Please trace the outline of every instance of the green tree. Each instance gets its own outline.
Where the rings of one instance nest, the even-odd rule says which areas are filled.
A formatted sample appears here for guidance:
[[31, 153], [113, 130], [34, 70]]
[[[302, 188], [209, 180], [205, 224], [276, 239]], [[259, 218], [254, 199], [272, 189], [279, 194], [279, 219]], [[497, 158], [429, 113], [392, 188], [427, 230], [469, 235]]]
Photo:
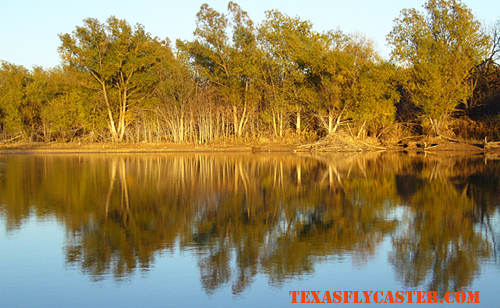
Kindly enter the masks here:
[[317, 47], [313, 48], [315, 52], [309, 57], [308, 80], [310, 86], [314, 88], [317, 94], [315, 99], [311, 101], [311, 106], [319, 121], [319, 126], [329, 134], [335, 133], [339, 127], [342, 120], [351, 119], [359, 128], [359, 134], [364, 132], [366, 126], [374, 130], [393, 121], [395, 112], [394, 102], [399, 98], [391, 81], [395, 71], [393, 67], [382, 61], [376, 52], [373, 42], [360, 35], [346, 35], [339, 31], [323, 34], [321, 39], [316, 42]]
[[262, 85], [266, 94], [268, 104], [267, 109], [273, 125], [275, 136], [282, 136], [288, 124], [288, 115], [296, 113], [296, 130], [299, 134], [301, 130], [301, 114], [307, 91], [305, 91], [306, 65], [311, 54], [312, 43], [319, 38], [319, 34], [313, 31], [311, 22], [301, 20], [297, 17], [291, 17], [276, 10], [266, 11], [266, 18], [258, 29], [260, 46], [265, 54], [262, 69]]
[[377, 53], [372, 41], [362, 36], [353, 35], [350, 39], [344, 51], [349, 56], [350, 62], [346, 87], [343, 92], [348, 96], [345, 99], [351, 107], [347, 114], [359, 127], [358, 136], [364, 134], [366, 127], [370, 133], [378, 133], [380, 129], [394, 121], [396, 109], [394, 104], [400, 99], [394, 84], [395, 76], [395, 68], [382, 60]]
[[[94, 102], [99, 100], [98, 93], [93, 90], [78, 86], [89, 77], [86, 73], [77, 71], [75, 68], [67, 67], [58, 67], [45, 71], [45, 82], [36, 82], [40, 88], [43, 84], [43, 103], [40, 108], [40, 119], [41, 123], [39, 129], [45, 141], [56, 140], [66, 142], [76, 137], [83, 138], [87, 138], [91, 141], [94, 141], [98, 135], [107, 130], [105, 125], [106, 121], [106, 117], [102, 110], [89, 102]], [[33, 76], [36, 81], [36, 75]]]
[[156, 72], [158, 80], [155, 90], [156, 96], [160, 102], [156, 107], [167, 129], [169, 138], [178, 143], [182, 143], [188, 141], [189, 124], [192, 112], [193, 103], [196, 90], [196, 82], [189, 69], [189, 65], [173, 57], [173, 56], [163, 60], [156, 68]]
[[235, 125], [238, 121], [237, 114], [238, 109], [243, 111], [236, 130], [237, 134], [241, 136], [247, 123], [250, 118], [250, 114], [254, 111], [256, 104], [259, 99], [259, 91], [255, 84], [258, 77], [258, 66], [261, 59], [261, 54], [258, 49], [257, 44], [256, 30], [253, 22], [249, 17], [247, 12], [243, 11], [240, 6], [233, 2], [229, 2], [228, 9], [231, 15], [232, 27], [232, 36], [233, 46], [231, 54], [231, 58], [234, 66], [234, 72], [238, 83], [236, 96], [236, 103], [232, 105]]
[[13, 64], [6, 62], [2, 62], [0, 73], [0, 112], [2, 124], [2, 128], [6, 131], [14, 134], [21, 133], [20, 136], [25, 137], [26, 136], [24, 110], [29, 106], [26, 91], [26, 89], [31, 79], [31, 75], [29, 71], [22, 66]]
[[16, 134], [23, 139], [28, 138], [32, 141], [36, 141], [39, 137], [38, 131], [41, 125], [40, 118], [40, 111], [43, 106], [52, 97], [51, 89], [47, 87], [50, 76], [50, 72], [39, 67], [35, 67], [30, 71], [22, 66], [11, 64], [3, 61], [0, 71], [0, 110], [3, 127], [9, 134]]
[[347, 59], [349, 55], [343, 51], [343, 49], [348, 40], [348, 36], [339, 31], [330, 31], [322, 36], [320, 40], [317, 40], [314, 48], [316, 56], [309, 57], [309, 68], [307, 76], [308, 82], [310, 87], [315, 89], [316, 96], [310, 102], [312, 110], [318, 119], [320, 128], [325, 130], [329, 134], [335, 133], [340, 125], [342, 117], [346, 108], [346, 102], [343, 98], [343, 86], [346, 80], [345, 73], [349, 67]]
[[[188, 56], [190, 61], [197, 71], [201, 79], [208, 80], [210, 84], [214, 85], [220, 98], [232, 111], [232, 119], [235, 136], [242, 136], [249, 118], [249, 113], [254, 109], [257, 98], [254, 82], [256, 55], [256, 46], [255, 31], [253, 23], [246, 12], [241, 9], [236, 3], [229, 2], [228, 7], [229, 15], [221, 13], [203, 3], [197, 15], [197, 26], [194, 32], [195, 40], [190, 42], [177, 41], [177, 48]], [[232, 33], [232, 43], [229, 37], [229, 32]]]
[[168, 47], [165, 43], [158, 40], [145, 31], [143, 26], [138, 24], [133, 28], [124, 20], [118, 19], [112, 16], [103, 24], [96, 19], [90, 18], [84, 20], [84, 26], [78, 28], [71, 34], [59, 35], [62, 42], [59, 50], [63, 59], [72, 66], [91, 75], [93, 80], [93, 88], [101, 92], [107, 117], [107, 122], [113, 143], [123, 141], [126, 128], [131, 121], [130, 108], [147, 97], [152, 93], [153, 76], [150, 72], [152, 68], [160, 60], [158, 54]]
[[448, 117], [458, 104], [470, 98], [473, 90], [470, 78], [472, 69], [484, 59], [488, 48], [488, 37], [481, 32], [479, 23], [468, 8], [458, 0], [430, 0], [424, 5], [425, 13], [420, 12], [415, 9], [403, 9], [400, 17], [395, 20], [394, 28], [387, 37], [388, 43], [393, 46], [392, 59], [408, 69], [409, 75], [405, 87], [411, 93], [413, 102], [423, 110], [429, 119], [435, 134], [440, 135]]

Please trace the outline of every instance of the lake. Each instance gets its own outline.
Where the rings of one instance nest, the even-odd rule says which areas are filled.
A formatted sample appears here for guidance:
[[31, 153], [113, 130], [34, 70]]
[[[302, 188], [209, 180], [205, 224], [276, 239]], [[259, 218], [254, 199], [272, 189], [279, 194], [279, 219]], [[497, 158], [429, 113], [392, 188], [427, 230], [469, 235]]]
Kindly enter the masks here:
[[[456, 299], [453, 304], [437, 304], [443, 306], [466, 306], [471, 294], [481, 307], [498, 307], [498, 286], [500, 279], [500, 160], [481, 155], [476, 156], [388, 153], [348, 154], [253, 153], [237, 154], [214, 153], [178, 154], [104, 154], [0, 155], [0, 307], [294, 307], [305, 301], [366, 301], [364, 290], [373, 295], [369, 307], [398, 295], [413, 294], [414, 307], [429, 305], [417, 303], [415, 298], [423, 294], [439, 301]], [[460, 297], [449, 297], [448, 291], [469, 296], [462, 305]]]

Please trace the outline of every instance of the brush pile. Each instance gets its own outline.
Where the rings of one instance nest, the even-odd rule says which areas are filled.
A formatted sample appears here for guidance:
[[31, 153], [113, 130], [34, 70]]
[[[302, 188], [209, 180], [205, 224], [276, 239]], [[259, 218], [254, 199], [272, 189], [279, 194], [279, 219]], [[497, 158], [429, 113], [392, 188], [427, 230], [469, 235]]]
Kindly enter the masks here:
[[305, 144], [298, 146], [298, 150], [310, 151], [325, 152], [358, 152], [380, 150], [385, 150], [386, 148], [381, 146], [377, 139], [373, 138], [365, 138], [362, 140], [353, 137], [345, 133], [341, 132], [336, 132], [338, 133], [328, 135], [315, 142], [311, 143]]

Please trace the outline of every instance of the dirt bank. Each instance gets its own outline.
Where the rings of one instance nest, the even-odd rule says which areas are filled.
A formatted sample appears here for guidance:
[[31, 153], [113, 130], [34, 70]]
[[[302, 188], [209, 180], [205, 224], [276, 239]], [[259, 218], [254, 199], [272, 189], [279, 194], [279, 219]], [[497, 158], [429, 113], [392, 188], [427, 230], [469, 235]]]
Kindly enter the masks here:
[[443, 140], [408, 141], [389, 144], [368, 139], [356, 140], [335, 137], [333, 138], [325, 138], [313, 143], [289, 145], [288, 144], [272, 143], [254, 145], [236, 144], [219, 144], [203, 145], [163, 143], [140, 144], [112, 143], [17, 143], [0, 144], [0, 154], [59, 153], [160, 153], [183, 152], [347, 152], [390, 151], [423, 152], [453, 152], [488, 153], [500, 153], [500, 146], [489, 146], [479, 142], [460, 143]]

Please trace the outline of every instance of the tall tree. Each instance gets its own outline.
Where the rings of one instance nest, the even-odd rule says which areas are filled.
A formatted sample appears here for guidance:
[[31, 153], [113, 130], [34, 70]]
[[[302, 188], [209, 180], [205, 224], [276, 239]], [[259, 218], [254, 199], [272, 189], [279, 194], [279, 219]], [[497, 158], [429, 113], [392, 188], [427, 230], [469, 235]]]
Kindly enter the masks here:
[[188, 135], [190, 124], [190, 119], [192, 118], [194, 95], [197, 89], [196, 82], [189, 70], [189, 65], [173, 57], [161, 60], [161, 64], [156, 67], [155, 71], [157, 75], [158, 81], [155, 89], [156, 95], [161, 102], [156, 106], [162, 120], [167, 128], [168, 134], [175, 143], [182, 143], [188, 140]]
[[[221, 100], [229, 106], [232, 111], [234, 134], [240, 136], [244, 133], [249, 117], [248, 112], [254, 107], [256, 98], [254, 83], [256, 51], [255, 29], [252, 21], [246, 13], [235, 2], [229, 2], [228, 7], [229, 14], [220, 13], [206, 4], [202, 5], [197, 15], [197, 26], [194, 32], [195, 40], [190, 42], [177, 41], [177, 48], [188, 55], [192, 63], [197, 70], [201, 78], [207, 80], [215, 86]], [[228, 34], [232, 32], [232, 43]]]
[[[42, 103], [40, 108], [40, 133], [45, 141], [56, 140], [66, 142], [76, 137], [87, 137], [93, 142], [100, 132], [107, 130], [106, 123], [106, 117], [102, 110], [89, 102], [99, 101], [99, 93], [79, 86], [82, 80], [86, 79], [86, 73], [78, 71], [66, 66], [64, 67], [57, 67], [50, 70], [46, 70], [43, 75], [35, 72], [33, 76], [35, 86], [31, 92], [37, 95]], [[43, 86], [43, 90], [38, 89]]]
[[26, 90], [31, 80], [31, 75], [29, 71], [22, 66], [13, 64], [6, 62], [2, 62], [0, 69], [0, 118], [3, 130], [13, 133], [20, 133], [20, 137], [26, 137], [26, 121], [28, 120], [25, 116], [26, 112], [25, 111], [29, 105]]
[[108, 125], [111, 136], [113, 142], [119, 142], [123, 140], [126, 128], [130, 121], [129, 109], [134, 104], [151, 94], [150, 88], [153, 82], [150, 70], [160, 60], [158, 54], [169, 47], [145, 31], [143, 26], [138, 24], [133, 28], [124, 20], [118, 19], [112, 16], [103, 24], [96, 19], [90, 18], [84, 20], [84, 26], [78, 28], [71, 34], [59, 35], [62, 42], [59, 50], [63, 59], [72, 66], [89, 73], [93, 80], [94, 88], [101, 92], [108, 118]]
[[[261, 59], [261, 55], [257, 47], [257, 43], [256, 30], [253, 22], [245, 11], [243, 11], [239, 5], [233, 2], [229, 2], [228, 9], [231, 15], [233, 47], [231, 51], [231, 57], [234, 67], [234, 72], [237, 82], [237, 93], [236, 99], [232, 106], [237, 135], [241, 137], [246, 124], [250, 117], [250, 113], [254, 110], [259, 94], [256, 84], [258, 63]], [[239, 122], [237, 115], [238, 109], [242, 110]]]
[[388, 42], [392, 47], [392, 59], [407, 68], [409, 73], [406, 89], [411, 93], [413, 101], [417, 106], [421, 107], [429, 119], [435, 134], [440, 135], [448, 117], [458, 104], [468, 99], [471, 95], [473, 90], [470, 82], [471, 70], [484, 59], [489, 45], [488, 38], [480, 31], [480, 24], [474, 17], [470, 9], [458, 0], [430, 0], [424, 5], [425, 13], [420, 12], [415, 9], [403, 9], [400, 17], [395, 20], [394, 28], [387, 37]]
[[386, 125], [392, 123], [395, 117], [395, 103], [399, 100], [399, 96], [394, 85], [394, 81], [395, 71], [394, 67], [383, 61], [378, 55], [375, 49], [373, 41], [362, 36], [352, 35], [344, 51], [349, 55], [350, 61], [350, 66], [346, 86], [344, 93], [348, 95], [345, 99], [349, 102], [350, 109], [347, 114], [359, 125], [358, 136], [364, 134], [367, 127], [371, 133], [376, 133]]
[[40, 126], [40, 111], [42, 107], [51, 98], [52, 94], [47, 85], [49, 77], [49, 72], [44, 70], [40, 67], [34, 67], [31, 72], [22, 66], [3, 62], [0, 68], [0, 120], [7, 133], [19, 135], [15, 138], [29, 138], [30, 141], [35, 141], [39, 138], [37, 132]]
[[304, 21], [297, 17], [291, 17], [276, 10], [266, 11], [266, 18], [259, 28], [259, 43], [266, 56], [263, 67], [263, 83], [268, 101], [268, 110], [271, 114], [275, 135], [281, 137], [288, 121], [288, 114], [296, 113], [296, 132], [301, 133], [301, 115], [305, 83], [307, 58], [311, 56], [310, 49], [313, 41], [320, 37], [312, 28], [312, 22]]
[[321, 40], [317, 41], [315, 51], [310, 57], [308, 71], [308, 81], [317, 94], [311, 102], [311, 106], [316, 114], [320, 127], [330, 134], [335, 133], [339, 127], [342, 120], [351, 119], [359, 126], [359, 134], [365, 131], [365, 127], [376, 129], [393, 120], [395, 111], [394, 104], [398, 97], [390, 79], [393, 75], [392, 67], [383, 62], [377, 54], [372, 41], [360, 35], [346, 35], [339, 31], [323, 34]]
[[309, 57], [309, 68], [307, 76], [308, 82], [310, 87], [314, 88], [317, 95], [310, 101], [311, 107], [319, 122], [319, 126], [329, 134], [335, 133], [340, 125], [341, 120], [347, 106], [342, 94], [344, 93], [343, 88], [346, 78], [345, 74], [348, 70], [349, 65], [347, 59], [350, 55], [343, 51], [348, 40], [348, 36], [339, 31], [331, 31], [322, 35], [321, 40], [317, 40], [314, 48], [316, 56]]

